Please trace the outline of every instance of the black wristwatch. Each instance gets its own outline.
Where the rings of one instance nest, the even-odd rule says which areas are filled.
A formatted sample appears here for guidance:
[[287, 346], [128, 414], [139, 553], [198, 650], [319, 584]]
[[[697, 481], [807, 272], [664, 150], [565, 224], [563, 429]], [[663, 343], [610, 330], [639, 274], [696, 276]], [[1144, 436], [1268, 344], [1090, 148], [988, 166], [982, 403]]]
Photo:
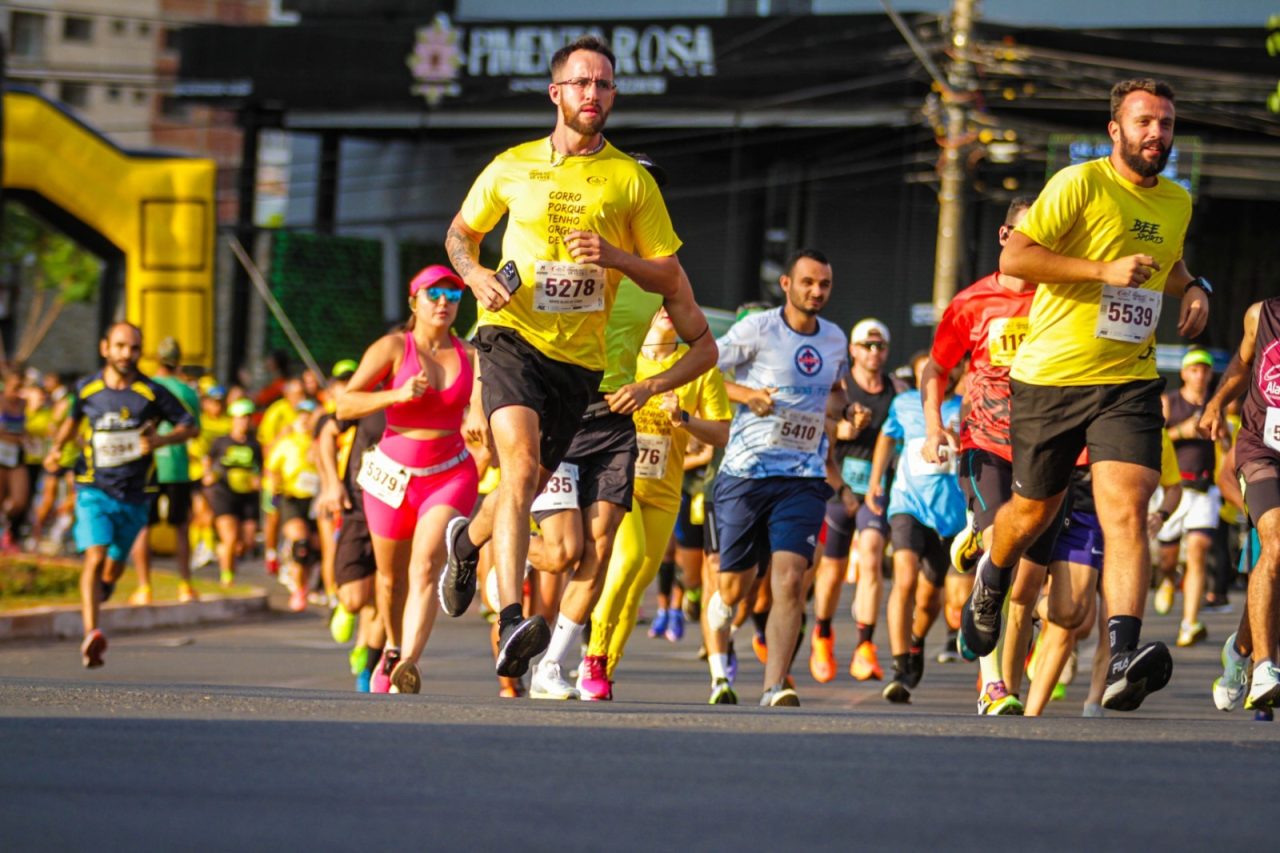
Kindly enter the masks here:
[[682, 423], [687, 426], [690, 421], [690, 415], [688, 411], [682, 409], [680, 412], [680, 419]]
[[1196, 287], [1200, 288], [1208, 297], [1212, 298], [1214, 292], [1213, 287], [1209, 281], [1202, 276], [1198, 276], [1189, 282], [1184, 289], [1184, 293], [1187, 288]]

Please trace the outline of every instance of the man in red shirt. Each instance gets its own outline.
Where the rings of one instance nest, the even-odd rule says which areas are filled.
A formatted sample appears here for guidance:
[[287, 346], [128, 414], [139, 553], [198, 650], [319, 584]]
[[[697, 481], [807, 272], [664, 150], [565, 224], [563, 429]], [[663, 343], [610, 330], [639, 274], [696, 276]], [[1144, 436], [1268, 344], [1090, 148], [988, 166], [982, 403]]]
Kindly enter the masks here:
[[[922, 374], [922, 395], [928, 436], [922, 453], [932, 463], [954, 448], [955, 439], [944, 431], [940, 410], [950, 372], [968, 355], [971, 360], [964, 419], [960, 429], [958, 475], [973, 519], [969, 530], [959, 535], [954, 553], [959, 571], [968, 572], [976, 564], [1000, 506], [1010, 499], [1012, 475], [1009, 423], [1010, 401], [1009, 368], [1028, 327], [1028, 315], [1037, 284], [995, 272], [976, 281], [956, 295], [939, 322], [929, 360]], [[1015, 639], [980, 660], [983, 688], [978, 704], [979, 714], [1022, 714], [1022, 704], [1017, 696], [1030, 635], [1032, 611], [1041, 589], [1056, 530], [1055, 525], [1027, 552], [1018, 570], [1009, 604], [1009, 635]], [[1035, 199], [1021, 196], [1012, 201], [999, 231], [999, 244], [1003, 246]]]

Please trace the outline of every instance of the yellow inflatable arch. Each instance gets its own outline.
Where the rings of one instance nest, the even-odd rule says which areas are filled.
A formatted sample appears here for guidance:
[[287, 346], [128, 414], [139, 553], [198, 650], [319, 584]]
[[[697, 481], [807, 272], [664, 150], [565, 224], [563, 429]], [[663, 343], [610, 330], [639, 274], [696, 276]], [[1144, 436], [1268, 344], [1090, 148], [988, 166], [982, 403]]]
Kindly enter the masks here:
[[182, 347], [184, 363], [213, 367], [213, 299], [215, 231], [215, 165], [212, 160], [122, 150], [35, 91], [11, 86], [3, 94], [3, 188], [19, 199], [33, 196], [66, 215], [119, 251], [124, 260], [125, 318], [143, 330], [144, 370], [154, 365], [156, 347], [165, 336], [174, 335]]

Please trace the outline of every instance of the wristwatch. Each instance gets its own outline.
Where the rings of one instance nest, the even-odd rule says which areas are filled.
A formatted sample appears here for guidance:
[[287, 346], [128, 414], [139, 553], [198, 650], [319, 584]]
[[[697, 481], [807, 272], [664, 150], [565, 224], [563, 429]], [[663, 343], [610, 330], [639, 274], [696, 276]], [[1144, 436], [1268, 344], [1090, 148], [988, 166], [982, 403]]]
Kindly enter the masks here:
[[1184, 293], [1187, 288], [1196, 287], [1200, 288], [1208, 297], [1212, 298], [1214, 292], [1213, 287], [1209, 281], [1202, 276], [1198, 276], [1189, 282], [1184, 289]]
[[683, 425], [688, 425], [690, 421], [690, 415], [688, 411], [682, 409], [680, 412], [680, 419]]

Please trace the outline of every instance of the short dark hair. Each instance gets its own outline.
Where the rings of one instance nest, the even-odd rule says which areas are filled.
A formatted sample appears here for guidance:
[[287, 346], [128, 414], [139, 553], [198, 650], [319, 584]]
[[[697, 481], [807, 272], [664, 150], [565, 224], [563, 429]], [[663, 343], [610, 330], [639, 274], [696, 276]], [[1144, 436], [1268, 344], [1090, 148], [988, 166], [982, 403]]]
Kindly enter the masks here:
[[565, 45], [555, 52], [550, 62], [550, 74], [554, 82], [572, 53], [581, 50], [591, 51], [602, 55], [607, 58], [610, 64], [611, 70], [616, 70], [616, 57], [604, 40], [595, 35], [584, 35]]
[[1150, 78], [1135, 78], [1116, 82], [1111, 91], [1110, 107], [1112, 120], [1118, 120], [1119, 112], [1126, 97], [1134, 91], [1143, 91], [1174, 103], [1175, 97], [1174, 91], [1168, 83]]
[[104, 332], [102, 336], [102, 341], [107, 341], [116, 329], [122, 327], [127, 327], [136, 333], [140, 342], [142, 339], [142, 331], [140, 327], [131, 322], [124, 320], [118, 320], [110, 324]]
[[1017, 196], [1012, 199], [1007, 210], [1003, 225], [1012, 225], [1018, 214], [1030, 208], [1035, 200], [1035, 196]]
[[794, 251], [788, 258], [785, 266], [786, 274], [790, 277], [794, 271], [795, 267], [799, 260], [807, 258], [822, 264], [830, 266], [830, 262], [825, 254], [818, 250], [811, 248], [801, 248]]

